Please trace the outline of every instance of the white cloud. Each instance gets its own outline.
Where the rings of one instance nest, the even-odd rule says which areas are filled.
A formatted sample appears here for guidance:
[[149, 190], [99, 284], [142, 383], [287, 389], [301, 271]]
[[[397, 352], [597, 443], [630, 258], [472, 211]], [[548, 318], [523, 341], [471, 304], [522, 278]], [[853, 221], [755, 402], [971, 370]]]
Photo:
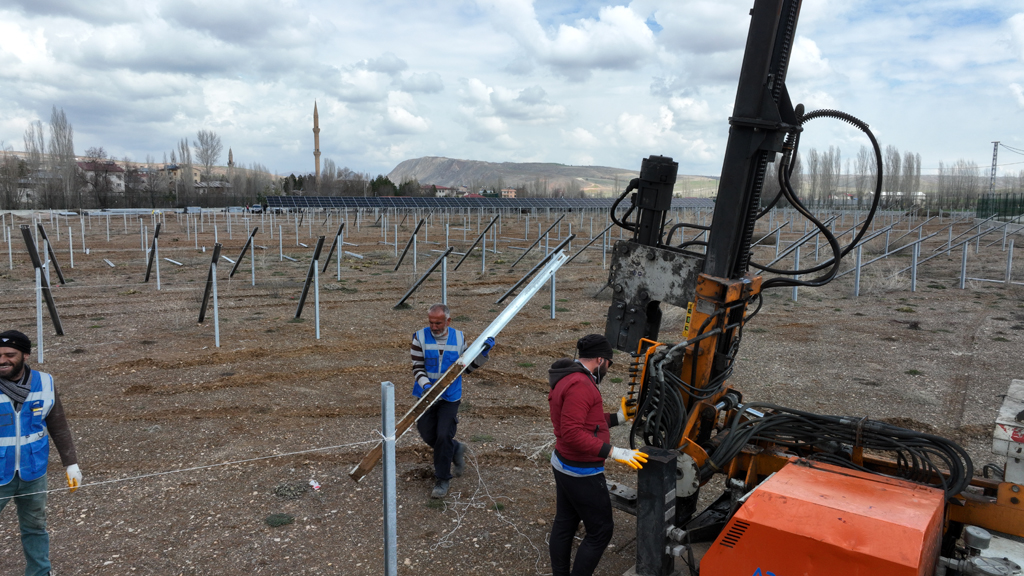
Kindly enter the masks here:
[[400, 80], [399, 85], [401, 89], [407, 92], [418, 93], [437, 93], [443, 91], [444, 85], [440, 74], [433, 72], [427, 73], [416, 73], [408, 75]]
[[708, 54], [717, 52], [742, 51], [745, 42], [750, 19], [736, 16], [746, 14], [751, 2], [744, 0], [697, 0], [699, 1], [665, 2], [653, 9], [655, 21], [663, 27], [659, 40], [669, 49], [674, 51], [697, 54]]
[[823, 57], [820, 49], [814, 41], [806, 37], [797, 35], [791, 54], [787, 77], [787, 84], [808, 80], [820, 80], [824, 76], [831, 73], [831, 69], [828, 59]]
[[[495, 24], [499, 30], [511, 33], [525, 51], [560, 74], [577, 81], [586, 80], [594, 69], [626, 70], [637, 66], [655, 52], [654, 35], [641, 18], [626, 6], [607, 6], [600, 9], [597, 19], [587, 18], [578, 20], [573, 24], [560, 24], [553, 33], [545, 31], [539, 22], [530, 0], [482, 0], [481, 3], [495, 14]], [[517, 68], [526, 68], [520, 63]]]
[[400, 92], [391, 92], [388, 96], [388, 102], [385, 119], [385, 126], [391, 134], [414, 134], [426, 132], [429, 128], [429, 123], [426, 119], [416, 115], [413, 111], [415, 107], [415, 103], [410, 95]]
[[570, 131], [562, 130], [563, 141], [565, 145], [574, 148], [594, 148], [600, 144], [599, 140], [589, 131], [581, 127], [578, 127]]
[[1011, 83], [1009, 86], [1011, 92], [1015, 98], [1018, 106], [1020, 109], [1024, 110], [1024, 88], [1022, 85], [1015, 83]]
[[490, 94], [490, 103], [496, 115], [506, 119], [530, 122], [548, 122], [558, 120], [564, 117], [566, 113], [564, 106], [556, 105], [548, 101], [546, 93], [540, 86], [533, 86], [517, 91], [501, 88], [494, 89]]
[[682, 120], [697, 123], [705, 123], [721, 119], [712, 115], [708, 103], [703, 100], [699, 100], [689, 97], [672, 97], [669, 101], [669, 105], [676, 115]]
[[1019, 13], [1014, 15], [1007, 20], [1010, 30], [1012, 43], [1016, 49], [1018, 59], [1024, 62], [1024, 13]]
[[370, 71], [384, 73], [390, 75], [394, 75], [400, 73], [408, 68], [408, 64], [403, 60], [390, 52], [388, 52], [377, 58], [361, 61], [358, 66]]

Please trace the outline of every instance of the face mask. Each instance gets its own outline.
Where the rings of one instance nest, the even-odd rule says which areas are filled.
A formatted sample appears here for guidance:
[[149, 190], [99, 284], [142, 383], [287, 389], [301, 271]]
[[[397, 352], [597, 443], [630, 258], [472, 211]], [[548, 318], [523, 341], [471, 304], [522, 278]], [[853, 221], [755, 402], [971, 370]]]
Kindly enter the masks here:
[[599, 384], [608, 371], [608, 365], [606, 360], [605, 362], [598, 366], [595, 375], [596, 379], [596, 383]]

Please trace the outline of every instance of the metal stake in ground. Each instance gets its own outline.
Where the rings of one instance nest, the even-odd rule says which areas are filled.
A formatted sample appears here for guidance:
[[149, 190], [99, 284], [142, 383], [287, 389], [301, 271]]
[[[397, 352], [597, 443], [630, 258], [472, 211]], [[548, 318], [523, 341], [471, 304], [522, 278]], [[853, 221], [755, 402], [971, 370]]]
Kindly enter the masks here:
[[[155, 257], [155, 250], [149, 250], [147, 267], [146, 274], [144, 282], [148, 282], [150, 278], [151, 271]], [[162, 224], [157, 222], [154, 234], [154, 248], [159, 235]]]
[[67, 284], [65, 280], [51, 244], [48, 240], [48, 237], [41, 223], [37, 222], [38, 231], [44, 242], [51, 261], [56, 272], [61, 285]]
[[[421, 219], [417, 225], [399, 259], [395, 266], [394, 270], [397, 271], [413, 243], [420, 228], [424, 223], [426, 219]], [[396, 251], [397, 249], [397, 225], [396, 227]]]
[[202, 324], [204, 321], [211, 294], [214, 286], [216, 266], [217, 261], [220, 259], [220, 254], [222, 247], [218, 242], [214, 247], [212, 257], [211, 266], [209, 271], [201, 307], [197, 323]]
[[[554, 222], [547, 230], [542, 233], [538, 233], [538, 238], [524, 252], [510, 267], [510, 269], [514, 268], [550, 231], [565, 217], [565, 213]], [[540, 224], [538, 221], [538, 227]]]
[[[453, 269], [457, 271], [459, 267], [485, 235], [488, 231], [500, 218], [500, 213], [494, 217], [487, 226], [480, 234]], [[481, 257], [485, 259], [485, 254]]]
[[300, 318], [310, 286], [313, 281], [314, 274], [317, 269], [319, 257], [325, 240], [325, 236], [319, 236], [314, 251], [313, 257], [311, 263], [297, 307], [294, 317]]
[[[252, 244], [254, 236], [258, 232], [259, 226], [253, 228], [237, 259], [234, 264], [233, 268], [229, 274], [229, 278], [233, 277], [246, 253], [250, 248]], [[254, 261], [254, 249], [251, 257]]]
[[29, 225], [21, 225], [22, 233], [31, 259], [34, 267], [40, 275], [40, 291], [47, 304], [48, 311], [54, 326], [57, 335], [64, 335], [64, 333], [60, 319], [55, 306], [49, 284], [42, 275], [42, 266]]
[[[341, 235], [346, 222], [342, 221], [335, 235], [330, 248], [327, 257], [323, 260], [325, 260], [325, 264], [322, 272], [325, 273], [327, 268], [329, 265], [333, 254], [340, 241]], [[340, 270], [340, 262], [339, 264], [339, 272]], [[340, 254], [340, 248], [339, 250], [339, 256]]]
[[397, 576], [397, 503], [395, 439], [394, 386], [391, 381], [381, 382], [382, 400], [381, 406], [382, 410], [383, 452], [384, 459], [383, 470], [384, 545], [385, 571], [385, 576]]
[[430, 275], [438, 266], [445, 262], [447, 257], [454, 249], [453, 247], [449, 247], [428, 269], [414, 284], [393, 308], [397, 308], [403, 304], [419, 287]]
[[[565, 239], [557, 246], [544, 258], [528, 272], [504, 294], [494, 303], [499, 304], [503, 301], [520, 286], [528, 280], [534, 273], [536, 271], [542, 268], [548, 261], [552, 260], [555, 255], [560, 253], [560, 250], [572, 240], [575, 236], [570, 236]], [[564, 260], [567, 261], [568, 257]]]

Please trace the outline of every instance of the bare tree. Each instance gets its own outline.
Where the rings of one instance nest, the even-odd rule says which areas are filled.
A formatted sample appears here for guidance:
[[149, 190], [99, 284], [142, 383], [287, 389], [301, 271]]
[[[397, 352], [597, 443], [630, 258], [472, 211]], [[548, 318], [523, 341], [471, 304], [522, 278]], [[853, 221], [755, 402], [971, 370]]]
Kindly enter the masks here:
[[819, 154], [816, 149], [812, 148], [808, 153], [808, 178], [809, 190], [807, 191], [809, 200], [820, 204], [821, 200], [820, 186], [821, 178], [821, 159]]
[[[191, 151], [187, 139], [183, 138], [178, 144], [179, 170], [179, 175], [175, 185], [175, 198], [178, 206], [190, 205], [193, 201], [194, 189], [194, 181], [192, 157]], [[174, 153], [172, 150], [172, 160]]]
[[47, 208], [64, 207], [69, 207], [74, 198], [78, 207], [84, 207], [81, 191], [77, 186], [77, 166], [75, 158], [73, 138], [73, 127], [68, 121], [63, 110], [53, 106], [51, 115], [50, 126], [49, 158], [52, 172], [59, 178], [62, 186], [62, 197], [59, 205], [42, 206]]
[[21, 202], [21, 195], [20, 181], [27, 174], [26, 163], [13, 154], [13, 148], [0, 140], [0, 208], [9, 210], [20, 208]]
[[101, 145], [100, 147], [93, 147], [87, 148], [84, 155], [88, 158], [94, 161], [107, 160], [107, 153]]
[[223, 148], [220, 137], [214, 132], [209, 130], [202, 129], [197, 132], [197, 140], [192, 141], [195, 149], [195, 157], [197, 161], [203, 168], [202, 176], [204, 180], [210, 180], [212, 175], [212, 169], [218, 161]]
[[885, 150], [884, 157], [884, 171], [883, 190], [887, 195], [884, 200], [886, 206], [892, 205], [900, 191], [900, 182], [902, 161], [898, 148], [892, 145], [888, 145]]

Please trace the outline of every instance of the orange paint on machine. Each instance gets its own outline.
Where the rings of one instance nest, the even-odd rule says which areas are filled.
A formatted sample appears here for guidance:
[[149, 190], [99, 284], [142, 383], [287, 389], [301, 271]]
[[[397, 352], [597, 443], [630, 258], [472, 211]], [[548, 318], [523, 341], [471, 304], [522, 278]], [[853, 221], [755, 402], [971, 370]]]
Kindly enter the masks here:
[[701, 561], [701, 576], [752, 575], [815, 576], [850, 575], [925, 576], [934, 574], [941, 544], [944, 503], [943, 491], [918, 484], [819, 463], [800, 460], [786, 466], [751, 492]]

